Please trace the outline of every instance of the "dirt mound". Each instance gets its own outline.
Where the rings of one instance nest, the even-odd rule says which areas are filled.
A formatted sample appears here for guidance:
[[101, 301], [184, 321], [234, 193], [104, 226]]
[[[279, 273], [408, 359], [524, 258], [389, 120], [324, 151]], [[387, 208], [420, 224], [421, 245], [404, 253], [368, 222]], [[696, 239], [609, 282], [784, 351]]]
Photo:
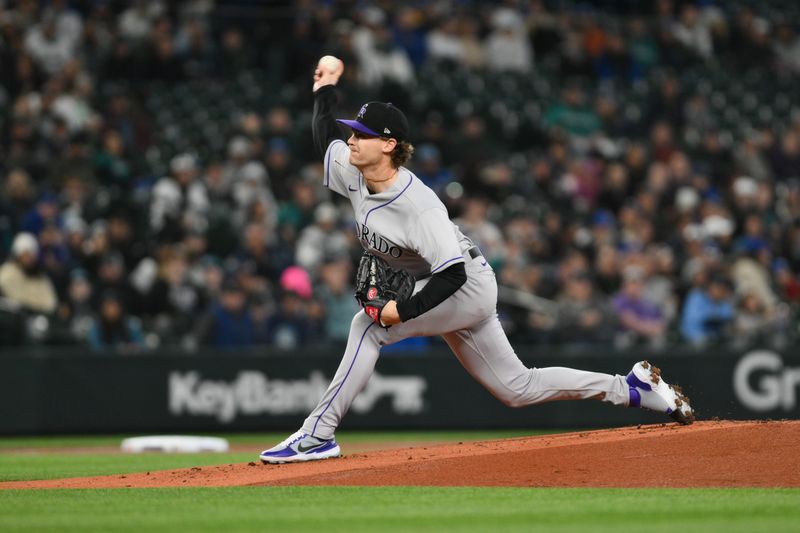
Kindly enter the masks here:
[[369, 485], [573, 487], [800, 487], [800, 456], [796, 449], [800, 436], [800, 421], [749, 422], [707, 421], [686, 427], [668, 424], [502, 440], [408, 448], [349, 455], [343, 458], [303, 464], [269, 465], [253, 463], [101, 477], [0, 483], [0, 489], [23, 488], [103, 488], [126, 487], [299, 485]]

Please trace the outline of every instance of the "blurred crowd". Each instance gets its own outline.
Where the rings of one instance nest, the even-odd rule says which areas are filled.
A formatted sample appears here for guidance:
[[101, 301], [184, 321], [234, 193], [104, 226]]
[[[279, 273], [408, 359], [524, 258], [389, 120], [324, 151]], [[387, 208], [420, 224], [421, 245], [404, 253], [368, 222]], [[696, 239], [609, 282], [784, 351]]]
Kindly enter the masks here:
[[286, 349], [347, 338], [351, 316], [359, 309], [353, 297], [353, 268], [360, 254], [349, 205], [322, 188], [321, 154], [314, 154], [310, 139], [311, 77], [317, 58], [330, 52], [348, 65], [341, 86], [343, 115], [372, 99], [391, 100], [408, 112], [416, 153], [408, 166], [442, 197], [459, 227], [479, 245], [510, 294], [535, 297], [502, 297], [498, 311], [511, 339], [582, 346], [632, 347], [786, 345], [797, 338], [800, 279], [800, 100], [792, 89], [800, 79], [800, 12], [792, 2], [415, 2], [294, 1], [262, 3], [241, 1], [0, 1], [0, 344], [38, 343], [84, 345], [98, 351], [143, 352], [160, 346], [233, 348], [267, 345]]

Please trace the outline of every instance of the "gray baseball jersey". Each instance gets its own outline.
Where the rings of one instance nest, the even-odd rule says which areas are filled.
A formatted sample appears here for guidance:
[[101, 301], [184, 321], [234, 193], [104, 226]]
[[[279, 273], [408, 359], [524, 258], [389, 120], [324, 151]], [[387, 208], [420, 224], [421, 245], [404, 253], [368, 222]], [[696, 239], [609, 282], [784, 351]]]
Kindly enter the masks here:
[[[441, 335], [468, 372], [502, 402], [513, 407], [564, 399], [600, 399], [619, 405], [628, 405], [629, 387], [624, 377], [559, 367], [529, 369], [518, 359], [503, 330], [496, 313], [497, 287], [494, 272], [469, 239], [450, 221], [446, 208], [435, 193], [403, 166], [398, 169], [397, 179], [387, 191], [371, 195], [359, 170], [349, 163], [350, 150], [345, 142], [338, 140], [329, 144], [324, 160], [325, 186], [349, 199], [355, 211], [357, 236], [365, 248], [383, 257], [394, 268], [401, 268], [417, 276], [442, 270], [453, 264], [464, 262], [468, 280], [455, 293], [439, 305], [415, 318], [387, 328], [379, 327], [362, 311], [353, 317], [345, 353], [329, 388], [302, 426], [305, 433], [329, 440], [358, 393], [363, 389], [374, 369], [381, 347], [409, 337]], [[421, 290], [430, 279], [422, 279], [416, 283], [415, 292]]]
[[363, 247], [371, 252], [384, 258], [392, 268], [404, 270], [415, 276], [438, 271], [459, 262], [464, 262], [464, 254], [474, 245], [449, 219], [445, 206], [437, 196], [411, 172], [402, 166], [398, 170], [397, 178], [389, 190], [375, 194], [369, 193], [360, 171], [349, 163], [350, 150], [344, 141], [334, 141], [330, 146], [326, 155], [325, 176], [325, 186], [348, 198], [353, 206], [356, 216], [356, 233]]

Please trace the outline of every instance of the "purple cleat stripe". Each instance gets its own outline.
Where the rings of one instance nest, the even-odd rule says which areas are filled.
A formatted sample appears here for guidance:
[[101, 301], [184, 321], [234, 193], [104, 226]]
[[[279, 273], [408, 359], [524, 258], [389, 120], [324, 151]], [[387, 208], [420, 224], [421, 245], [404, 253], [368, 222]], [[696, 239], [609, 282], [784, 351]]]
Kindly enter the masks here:
[[641, 396], [638, 390], [634, 387], [629, 387], [629, 407], [640, 407], [641, 401]]
[[627, 383], [632, 387], [637, 387], [648, 391], [652, 390], [652, 387], [635, 376], [635, 374], [631, 371], [626, 378]]
[[262, 457], [290, 457], [298, 454], [295, 451], [288, 447], [274, 452], [266, 452], [261, 454]]

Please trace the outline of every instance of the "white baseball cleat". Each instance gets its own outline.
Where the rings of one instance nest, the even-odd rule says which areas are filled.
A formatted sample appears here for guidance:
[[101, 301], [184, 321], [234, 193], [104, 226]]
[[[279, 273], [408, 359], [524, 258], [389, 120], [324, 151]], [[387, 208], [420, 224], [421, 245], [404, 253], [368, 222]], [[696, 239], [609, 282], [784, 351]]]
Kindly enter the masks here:
[[662, 379], [660, 369], [646, 361], [642, 361], [635, 364], [625, 379], [630, 386], [630, 406], [643, 408], [667, 414], [679, 423], [687, 425], [695, 421], [694, 413], [689, 400], [682, 392], [680, 387], [669, 384]]
[[340, 448], [334, 439], [326, 440], [311, 436], [299, 430], [274, 447], [264, 451], [260, 455], [260, 460], [264, 463], [274, 464], [318, 460], [339, 457], [341, 453]]

